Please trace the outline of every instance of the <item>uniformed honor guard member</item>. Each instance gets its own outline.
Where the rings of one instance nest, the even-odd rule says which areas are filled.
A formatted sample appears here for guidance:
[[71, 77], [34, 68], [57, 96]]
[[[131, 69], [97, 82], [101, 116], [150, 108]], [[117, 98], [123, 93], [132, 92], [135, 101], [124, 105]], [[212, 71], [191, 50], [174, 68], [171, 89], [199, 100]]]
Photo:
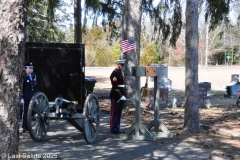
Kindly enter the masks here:
[[28, 131], [27, 120], [27, 116], [28, 108], [30, 101], [32, 97], [36, 92], [36, 76], [33, 72], [33, 64], [30, 62], [25, 64], [25, 75], [23, 85], [23, 89], [22, 94], [21, 103], [24, 103], [22, 119], [22, 124], [23, 132], [27, 132]]
[[126, 100], [126, 94], [124, 82], [123, 68], [125, 63], [125, 60], [117, 60], [116, 62], [115, 60], [116, 66], [113, 72], [111, 73], [110, 78], [111, 83], [112, 87], [110, 92], [111, 104], [110, 124], [110, 129], [112, 134], [121, 134], [125, 133], [121, 131], [120, 128], [120, 123], [122, 111], [124, 103], [124, 100]]

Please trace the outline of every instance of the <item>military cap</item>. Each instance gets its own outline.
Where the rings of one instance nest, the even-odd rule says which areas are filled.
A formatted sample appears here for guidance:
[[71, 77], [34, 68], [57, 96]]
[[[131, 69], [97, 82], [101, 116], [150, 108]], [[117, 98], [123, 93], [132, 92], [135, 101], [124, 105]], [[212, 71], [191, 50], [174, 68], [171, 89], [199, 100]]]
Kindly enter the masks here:
[[115, 63], [118, 64], [125, 65], [125, 59], [123, 60], [116, 60]]
[[25, 67], [33, 67], [33, 66], [32, 62], [26, 62], [25, 65]]

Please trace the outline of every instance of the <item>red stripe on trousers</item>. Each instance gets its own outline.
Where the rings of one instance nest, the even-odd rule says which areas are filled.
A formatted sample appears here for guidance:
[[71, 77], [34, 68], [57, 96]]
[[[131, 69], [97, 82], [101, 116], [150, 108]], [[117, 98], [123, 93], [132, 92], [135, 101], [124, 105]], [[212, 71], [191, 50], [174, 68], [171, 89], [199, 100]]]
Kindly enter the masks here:
[[112, 132], [113, 122], [114, 110], [114, 106], [115, 102], [114, 104], [114, 99], [111, 99], [111, 109], [110, 122], [110, 129]]

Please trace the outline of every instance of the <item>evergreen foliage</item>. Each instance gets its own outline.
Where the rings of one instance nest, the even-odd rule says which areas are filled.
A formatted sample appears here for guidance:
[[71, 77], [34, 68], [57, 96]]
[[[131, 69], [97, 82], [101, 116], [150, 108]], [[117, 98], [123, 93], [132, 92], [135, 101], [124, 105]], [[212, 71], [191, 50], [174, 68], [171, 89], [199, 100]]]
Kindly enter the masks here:
[[[207, 0], [206, 6], [207, 4], [205, 18], [206, 22], [210, 17], [211, 26], [210, 24], [210, 29], [213, 30], [218, 24], [224, 20], [225, 22], [229, 22], [228, 18], [228, 14], [230, 9], [230, 4], [231, 0]], [[203, 0], [201, 1], [204, 2]]]
[[223, 51], [219, 51], [215, 53], [214, 55], [213, 53], [212, 60], [215, 64], [221, 65], [224, 64], [225, 60], [225, 52]]
[[63, 41], [65, 37], [63, 32], [61, 32], [57, 24], [59, 21], [59, 17], [55, 16], [56, 14], [56, 9], [65, 4], [59, 0], [29, 0], [28, 3], [28, 9], [27, 28], [27, 32], [29, 37], [29, 41], [34, 42], [61, 42]]
[[153, 21], [155, 34], [159, 35], [155, 37], [157, 42], [161, 37], [162, 44], [166, 42], [168, 37], [170, 36], [170, 38], [169, 40], [171, 45], [174, 46], [176, 45], [176, 42], [181, 32], [182, 24], [182, 8], [180, 2], [180, 0], [172, 1], [166, 0], [162, 0], [164, 1], [160, 1], [156, 7], [148, 10], [152, 23]]
[[[156, 7], [153, 6], [153, 0], [143, 0], [142, 11], [150, 16], [150, 18], [154, 25], [154, 29], [156, 36], [154, 41], [158, 41], [161, 39], [164, 43], [170, 36], [170, 42], [174, 47], [180, 32], [181, 34], [182, 20], [181, 12], [182, 10], [180, 0], [171, 1], [167, 0], [160, 1]], [[108, 25], [111, 32], [111, 37], [119, 37], [119, 32], [115, 31], [121, 27], [114, 22], [118, 22], [117, 21], [122, 19], [122, 14], [123, 0], [88, 0], [85, 4], [85, 13], [84, 22], [83, 26], [86, 27], [87, 21], [87, 17], [91, 17], [94, 26], [98, 24], [98, 19], [102, 14], [102, 26]]]
[[[223, 50], [218, 51], [212, 55], [212, 58], [211, 58], [214, 63], [214, 64], [218, 64], [220, 65], [224, 64], [224, 63], [226, 59], [227, 64], [230, 65], [231, 65], [232, 60], [233, 62], [233, 64], [239, 64], [239, 45], [234, 45], [232, 50], [231, 48], [230, 50], [226, 48]], [[230, 56], [229, 60], [228, 58], [227, 60], [226, 55]], [[226, 49], [226, 53], [225, 51]]]
[[[92, 26], [94, 26], [98, 25], [98, 19], [100, 16], [101, 15], [102, 20], [101, 25], [105, 27], [108, 26], [111, 31], [110, 37], [112, 38], [115, 37], [119, 37], [119, 33], [118, 31], [120, 27], [117, 22], [122, 19], [122, 10], [121, 10], [123, 3], [122, 5], [122, 0], [88, 0], [86, 1], [85, 2], [85, 14], [83, 26], [83, 31], [85, 31], [89, 18], [89, 16], [92, 21]], [[103, 29], [106, 30], [106, 28]]]

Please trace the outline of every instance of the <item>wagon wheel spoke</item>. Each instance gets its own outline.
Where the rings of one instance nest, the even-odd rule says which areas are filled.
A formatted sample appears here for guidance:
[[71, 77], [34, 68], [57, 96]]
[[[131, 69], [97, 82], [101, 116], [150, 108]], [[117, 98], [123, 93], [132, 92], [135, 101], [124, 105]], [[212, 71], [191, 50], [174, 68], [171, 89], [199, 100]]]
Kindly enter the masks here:
[[41, 115], [40, 111], [39, 111], [34, 108], [31, 110], [35, 112], [39, 115]]
[[40, 114], [41, 113], [38, 101], [34, 101], [32, 108], [34, 109], [34, 111]]
[[93, 111], [92, 117], [93, 121], [91, 122], [98, 123], [99, 112], [98, 114], [97, 109], [98, 108], [94, 108], [94, 113]]
[[45, 132], [45, 129], [44, 120], [41, 124], [41, 137], [43, 137]]
[[99, 112], [100, 112], [98, 100], [96, 96], [92, 93], [88, 95], [85, 101], [83, 113], [83, 131], [85, 140], [89, 143], [93, 143], [95, 140], [97, 136], [99, 128], [100, 115]]
[[97, 109], [99, 109], [97, 107], [99, 106], [96, 105], [91, 108], [92, 110], [91, 114], [92, 113], [97, 113]]
[[[92, 136], [88, 136], [92, 138], [94, 137], [94, 134], [95, 132], [93, 127], [89, 127], [91, 135]], [[91, 125], [91, 124], [90, 123], [90, 125]]]
[[49, 123], [49, 121], [45, 120], [44, 123], [45, 127], [48, 127]]
[[43, 99], [42, 102], [42, 106], [41, 107], [44, 113], [45, 112], [49, 109], [47, 108], [49, 108], [47, 104], [47, 100], [45, 99]]
[[98, 121], [97, 117], [94, 117], [93, 121], [94, 120], [93, 122], [97, 125], [99, 125], [99, 121]]
[[28, 125], [29, 133], [32, 139], [36, 141], [42, 141], [45, 136], [49, 127], [49, 121], [48, 114], [50, 111], [48, 103], [48, 100], [45, 94], [41, 92], [36, 92], [38, 93], [35, 93], [30, 102], [29, 106], [27, 119]]
[[94, 137], [94, 134], [97, 130], [95, 126], [91, 123], [89, 123], [89, 133], [92, 135], [88, 137], [94, 138], [92, 137]]
[[35, 123], [33, 120], [32, 125], [33, 126], [34, 126], [38, 124], [40, 120], [36, 120]]
[[93, 127], [91, 127], [94, 131], [95, 133], [96, 131], [96, 127], [92, 124], [94, 123], [89, 124]]
[[34, 102], [34, 107], [40, 114], [41, 112], [41, 108], [40, 104], [41, 102], [39, 98], [40, 97], [37, 97]]
[[32, 116], [31, 119], [34, 120], [40, 119], [40, 116]]
[[39, 123], [37, 123], [37, 127], [35, 129], [33, 133], [34, 133], [37, 138], [42, 138], [44, 134], [44, 130], [42, 129], [44, 129], [42, 125], [42, 122], [39, 121]]
[[[33, 131], [34, 136], [35, 135], [39, 134], [38, 133], [39, 127], [39, 123], [40, 122], [36, 123], [36, 126], [34, 130]], [[36, 137], [37, 137], [38, 136], [36, 136]]]
[[43, 107], [43, 112], [47, 112], [47, 111], [49, 108], [48, 104], [47, 106], [46, 104], [44, 108]]
[[41, 136], [39, 136], [41, 132], [41, 123], [39, 123], [37, 132], [36, 137], [39, 138]]
[[[88, 126], [86, 127], [91, 129], [92, 127], [95, 133], [97, 130], [95, 126], [94, 127], [93, 123], [90, 123], [88, 119], [85, 119], [85, 125]], [[97, 123], [95, 122], [95, 124], [99, 124]]]

